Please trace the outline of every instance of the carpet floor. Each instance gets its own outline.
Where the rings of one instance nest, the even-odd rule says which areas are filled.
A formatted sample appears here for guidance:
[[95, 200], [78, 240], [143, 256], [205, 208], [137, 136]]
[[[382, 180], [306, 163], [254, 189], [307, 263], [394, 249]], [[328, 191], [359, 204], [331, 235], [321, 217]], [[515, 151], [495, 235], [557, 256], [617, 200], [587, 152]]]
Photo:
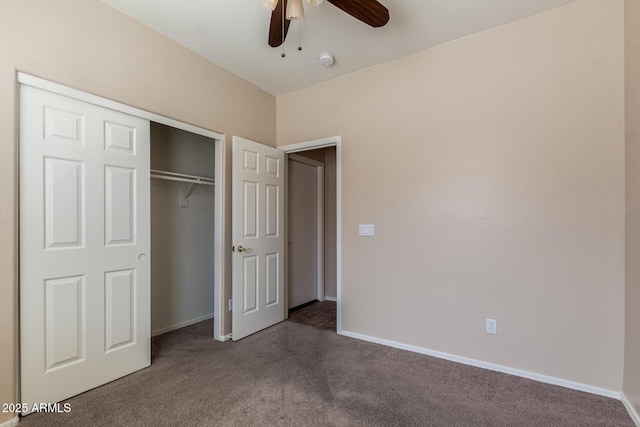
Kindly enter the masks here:
[[335, 302], [324, 300], [326, 301], [318, 301], [291, 312], [290, 311], [288, 320], [293, 322], [315, 327], [321, 329], [332, 331], [336, 332], [336, 323], [337, 303]]
[[340, 336], [333, 332], [287, 321], [236, 342], [217, 342], [212, 339], [212, 321], [207, 321], [156, 337], [152, 341], [153, 366], [70, 399], [71, 413], [35, 413], [22, 418], [20, 427], [41, 426], [395, 426], [634, 426], [632, 421], [619, 401], [537, 382]]

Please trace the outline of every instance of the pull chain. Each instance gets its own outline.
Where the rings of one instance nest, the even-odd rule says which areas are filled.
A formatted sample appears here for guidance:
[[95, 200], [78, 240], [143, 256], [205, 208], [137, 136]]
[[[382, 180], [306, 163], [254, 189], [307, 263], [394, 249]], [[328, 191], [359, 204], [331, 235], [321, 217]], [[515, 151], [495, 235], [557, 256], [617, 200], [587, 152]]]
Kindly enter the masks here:
[[281, 57], [284, 58], [286, 56], [284, 44], [285, 38], [285, 13], [286, 3], [285, 5], [286, 0], [280, 0], [280, 1], [282, 5], [282, 29], [281, 36], [282, 46], [282, 50]]

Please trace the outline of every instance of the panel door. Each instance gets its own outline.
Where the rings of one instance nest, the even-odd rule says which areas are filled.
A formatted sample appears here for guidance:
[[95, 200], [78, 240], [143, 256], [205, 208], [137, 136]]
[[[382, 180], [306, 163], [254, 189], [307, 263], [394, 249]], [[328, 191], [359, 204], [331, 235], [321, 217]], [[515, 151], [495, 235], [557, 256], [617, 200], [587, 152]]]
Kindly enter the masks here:
[[21, 403], [54, 403], [108, 382], [150, 365], [150, 340], [149, 121], [28, 86], [20, 87], [20, 245]]
[[233, 159], [232, 178], [232, 239], [234, 247], [232, 263], [233, 298], [232, 319], [232, 336], [234, 341], [273, 325], [284, 320], [284, 153], [280, 150], [234, 136], [232, 152]]
[[293, 308], [318, 299], [317, 290], [317, 178], [316, 167], [288, 158], [288, 215], [287, 219], [288, 235], [288, 308]]

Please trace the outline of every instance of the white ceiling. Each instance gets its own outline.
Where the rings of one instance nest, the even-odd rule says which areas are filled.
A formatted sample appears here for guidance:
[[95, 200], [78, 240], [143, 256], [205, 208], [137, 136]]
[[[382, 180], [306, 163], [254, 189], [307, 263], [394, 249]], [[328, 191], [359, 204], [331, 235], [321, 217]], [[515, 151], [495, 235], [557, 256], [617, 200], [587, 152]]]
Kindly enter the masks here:
[[[379, 0], [390, 10], [390, 21], [385, 27], [372, 28], [348, 15], [326, 1], [318, 7], [312, 7], [304, 0], [306, 18], [302, 23], [302, 51], [298, 52], [298, 23], [292, 22], [285, 44], [286, 58], [281, 58], [281, 48], [272, 48], [266, 43], [271, 12], [260, 5], [258, 0], [102, 0], [110, 5], [274, 95], [279, 95], [369, 67], [471, 34], [491, 28], [569, 3], [576, 0]], [[334, 53], [337, 61], [332, 68], [323, 67], [319, 60], [320, 54], [326, 51]]]

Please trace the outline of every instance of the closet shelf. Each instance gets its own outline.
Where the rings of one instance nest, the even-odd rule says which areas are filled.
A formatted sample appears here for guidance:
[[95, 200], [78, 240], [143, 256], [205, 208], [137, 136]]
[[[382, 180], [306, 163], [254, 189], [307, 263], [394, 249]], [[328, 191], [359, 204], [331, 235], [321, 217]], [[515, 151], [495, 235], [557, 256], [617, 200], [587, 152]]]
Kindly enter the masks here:
[[187, 199], [193, 190], [195, 185], [206, 185], [215, 186], [215, 180], [211, 178], [192, 175], [183, 174], [171, 172], [151, 169], [150, 172], [150, 177], [153, 178], [173, 181], [186, 182], [191, 184], [185, 193], [183, 198]]

